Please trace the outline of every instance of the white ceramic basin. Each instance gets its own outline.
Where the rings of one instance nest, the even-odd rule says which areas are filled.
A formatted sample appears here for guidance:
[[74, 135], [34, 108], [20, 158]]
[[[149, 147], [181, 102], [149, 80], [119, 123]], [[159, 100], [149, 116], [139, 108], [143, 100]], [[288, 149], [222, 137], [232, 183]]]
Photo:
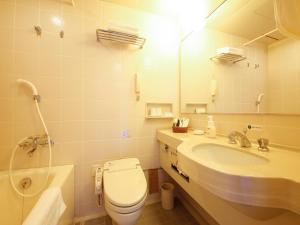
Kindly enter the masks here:
[[221, 145], [213, 144], [202, 144], [195, 146], [192, 150], [193, 154], [195, 157], [205, 161], [214, 161], [215, 163], [231, 165], [256, 165], [265, 164], [269, 161], [268, 160], [262, 157], [260, 157], [250, 153], [247, 153], [245, 148], [245, 151], [240, 151], [236, 149]]

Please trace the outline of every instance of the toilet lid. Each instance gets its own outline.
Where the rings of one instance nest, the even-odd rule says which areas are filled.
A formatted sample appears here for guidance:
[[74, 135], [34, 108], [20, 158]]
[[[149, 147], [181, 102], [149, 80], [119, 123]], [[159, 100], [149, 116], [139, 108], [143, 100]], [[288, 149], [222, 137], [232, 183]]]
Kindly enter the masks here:
[[137, 159], [122, 159], [108, 162], [104, 166], [104, 191], [107, 199], [113, 204], [121, 207], [125, 207], [132, 206], [138, 203], [142, 200], [146, 193], [147, 189], [147, 183], [143, 172], [141, 168]]

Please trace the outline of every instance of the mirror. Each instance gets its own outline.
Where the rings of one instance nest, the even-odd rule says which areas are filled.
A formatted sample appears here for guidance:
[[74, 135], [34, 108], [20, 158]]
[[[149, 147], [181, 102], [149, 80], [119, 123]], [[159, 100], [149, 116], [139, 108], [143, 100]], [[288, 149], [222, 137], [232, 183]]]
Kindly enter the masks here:
[[[195, 31], [182, 42], [180, 48], [181, 65], [180, 72], [180, 105], [182, 113], [260, 113], [283, 114], [300, 114], [300, 66], [298, 66], [300, 58], [300, 40], [285, 37], [276, 28], [274, 16], [273, 0], [248, 0], [246, 4], [243, 0], [236, 1], [227, 1], [225, 5], [210, 17], [205, 28], [201, 30]], [[215, 60], [216, 50], [227, 46], [241, 49], [245, 58], [235, 63], [222, 60]], [[248, 41], [260, 36], [258, 40], [245, 45]]]

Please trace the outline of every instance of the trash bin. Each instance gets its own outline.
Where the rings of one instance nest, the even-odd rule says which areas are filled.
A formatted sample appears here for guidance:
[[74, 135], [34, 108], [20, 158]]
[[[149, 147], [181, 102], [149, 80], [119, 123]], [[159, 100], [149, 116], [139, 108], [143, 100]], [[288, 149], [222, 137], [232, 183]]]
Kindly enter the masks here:
[[169, 210], [173, 209], [174, 205], [174, 185], [171, 183], [163, 183], [161, 186], [161, 196], [162, 208], [168, 210]]

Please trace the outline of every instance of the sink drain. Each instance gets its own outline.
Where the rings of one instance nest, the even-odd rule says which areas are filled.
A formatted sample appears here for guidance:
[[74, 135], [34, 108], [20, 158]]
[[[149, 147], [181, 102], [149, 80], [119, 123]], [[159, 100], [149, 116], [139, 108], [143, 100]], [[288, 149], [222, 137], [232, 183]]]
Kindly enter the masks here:
[[29, 188], [31, 186], [32, 182], [32, 181], [30, 177], [26, 177], [24, 178], [20, 181], [19, 185], [21, 188], [21, 189], [25, 190]]

